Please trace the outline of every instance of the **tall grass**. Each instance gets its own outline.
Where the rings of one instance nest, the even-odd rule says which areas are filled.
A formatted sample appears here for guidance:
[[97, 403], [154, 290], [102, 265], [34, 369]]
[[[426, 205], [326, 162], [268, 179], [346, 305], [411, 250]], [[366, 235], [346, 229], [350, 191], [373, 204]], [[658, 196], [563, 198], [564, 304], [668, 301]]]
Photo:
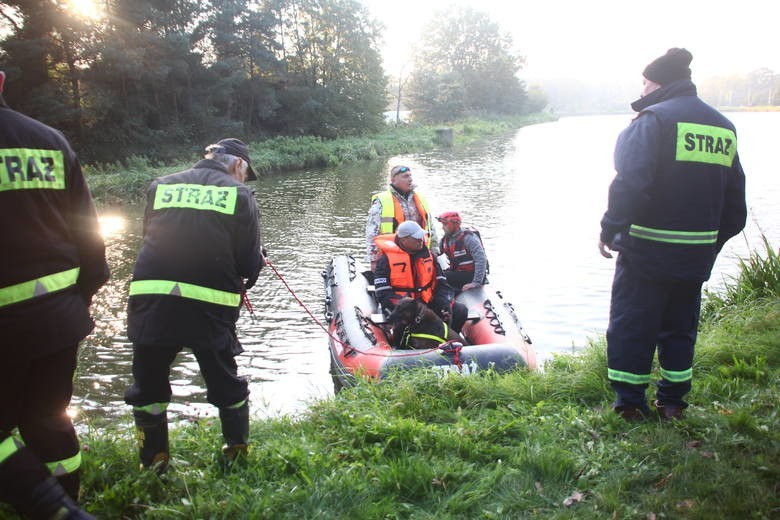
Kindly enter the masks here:
[[762, 234], [763, 252], [754, 250], [747, 259], [739, 258], [739, 273], [730, 279], [722, 290], [705, 290], [701, 314], [703, 322], [716, 321], [724, 310], [730, 307], [740, 307], [764, 300], [780, 298], [780, 255], [770, 244], [766, 236]]

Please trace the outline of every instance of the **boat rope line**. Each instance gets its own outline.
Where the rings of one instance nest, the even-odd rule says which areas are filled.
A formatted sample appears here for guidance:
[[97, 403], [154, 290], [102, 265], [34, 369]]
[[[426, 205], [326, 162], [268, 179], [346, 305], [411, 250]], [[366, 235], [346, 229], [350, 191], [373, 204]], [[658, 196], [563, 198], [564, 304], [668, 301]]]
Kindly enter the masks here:
[[[458, 361], [456, 364], [460, 365], [459, 361], [461, 346], [452, 348], [451, 341], [442, 344], [434, 348], [423, 350], [418, 350], [408, 353], [401, 353], [385, 354], [363, 351], [345, 343], [340, 339], [331, 334], [327, 327], [311, 312], [272, 263], [266, 257], [266, 265], [268, 265], [290, 293], [294, 299], [304, 310], [315, 323], [333, 340], [339, 343], [346, 349], [365, 355], [381, 357], [407, 357], [418, 356], [441, 350], [446, 353], [454, 353], [455, 357]], [[247, 296], [244, 301], [250, 304], [246, 309], [254, 316], [253, 310], [250, 310], [251, 304]], [[392, 348], [389, 344], [382, 342], [376, 346]]]

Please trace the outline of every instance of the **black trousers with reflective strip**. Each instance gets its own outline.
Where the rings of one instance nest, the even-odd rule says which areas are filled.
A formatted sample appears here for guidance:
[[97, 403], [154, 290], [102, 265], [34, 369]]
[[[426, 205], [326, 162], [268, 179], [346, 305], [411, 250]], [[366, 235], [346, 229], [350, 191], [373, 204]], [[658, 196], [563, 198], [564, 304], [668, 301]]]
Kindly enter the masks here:
[[[663, 370], [681, 372], [691, 369], [697, 335], [701, 296], [701, 282], [677, 282], [653, 280], [640, 276], [621, 253], [618, 259], [613, 283], [609, 325], [607, 330], [608, 366], [610, 370], [632, 375], [645, 375], [650, 373], [654, 355], [657, 347], [659, 364]], [[646, 409], [645, 390], [648, 385], [616, 380], [611, 376], [611, 383], [617, 394], [616, 406], [629, 406]], [[691, 390], [691, 381], [674, 382], [661, 377], [657, 384], [657, 398], [662, 404], [684, 405], [683, 397]]]
[[0, 365], [0, 432], [6, 437], [17, 427], [26, 446], [44, 463], [66, 460], [78, 454], [80, 447], [71, 419], [66, 412], [73, 393], [73, 379], [77, 361], [78, 344], [67, 347], [41, 357], [19, 359], [9, 353]]
[[[169, 380], [170, 368], [177, 355], [184, 348], [179, 346], [145, 345], [135, 344], [132, 369], [134, 384], [125, 392], [125, 403], [134, 406], [145, 406], [156, 403], [169, 403], [172, 393]], [[207, 401], [218, 408], [229, 407], [247, 398], [249, 394], [247, 380], [237, 375], [237, 365], [233, 354], [229, 348], [216, 350], [208, 349], [192, 349], [207, 387]]]

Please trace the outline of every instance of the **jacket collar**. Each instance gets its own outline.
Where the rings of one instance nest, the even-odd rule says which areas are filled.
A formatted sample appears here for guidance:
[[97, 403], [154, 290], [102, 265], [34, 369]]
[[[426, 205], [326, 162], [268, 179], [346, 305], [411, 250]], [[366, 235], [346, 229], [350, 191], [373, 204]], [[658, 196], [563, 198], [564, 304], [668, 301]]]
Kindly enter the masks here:
[[697, 96], [697, 90], [695, 85], [690, 79], [684, 79], [670, 83], [631, 103], [631, 107], [634, 111], [639, 112], [651, 106], [666, 100], [678, 97], [687, 96]]

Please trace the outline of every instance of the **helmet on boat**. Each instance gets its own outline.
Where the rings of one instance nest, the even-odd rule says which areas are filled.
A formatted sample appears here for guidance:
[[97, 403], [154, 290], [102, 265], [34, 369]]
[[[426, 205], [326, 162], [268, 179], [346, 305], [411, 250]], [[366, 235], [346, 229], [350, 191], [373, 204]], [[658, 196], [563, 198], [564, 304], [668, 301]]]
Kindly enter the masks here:
[[459, 224], [461, 223], [461, 217], [457, 211], [447, 211], [440, 214], [437, 218], [438, 221], [443, 222], [451, 222]]

